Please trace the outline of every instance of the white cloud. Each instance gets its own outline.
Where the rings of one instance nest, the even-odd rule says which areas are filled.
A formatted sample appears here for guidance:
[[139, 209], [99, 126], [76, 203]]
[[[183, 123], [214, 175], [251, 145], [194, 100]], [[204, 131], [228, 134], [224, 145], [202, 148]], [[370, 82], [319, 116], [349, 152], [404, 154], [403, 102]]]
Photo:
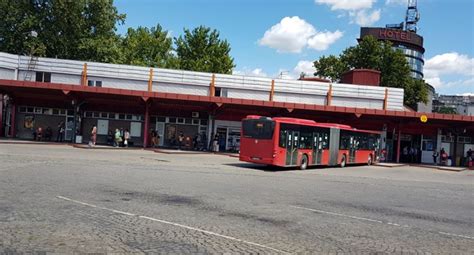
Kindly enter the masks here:
[[388, 5], [406, 5], [406, 6], [408, 5], [408, 1], [406, 0], [386, 0], [385, 4]]
[[438, 76], [442, 74], [459, 74], [463, 75], [474, 76], [474, 58], [470, 58], [466, 55], [462, 55], [456, 52], [451, 52], [438, 55], [426, 60], [424, 68], [425, 70], [425, 76], [430, 77], [434, 77]]
[[371, 12], [367, 11], [366, 9], [355, 12], [350, 12], [349, 16], [354, 20], [350, 21], [355, 23], [361, 26], [369, 26], [373, 24], [379, 20], [381, 11], [380, 9], [375, 10]]
[[[339, 18], [347, 16], [351, 17], [350, 18], [350, 23], [355, 23], [361, 26], [367, 26], [371, 25], [379, 20], [381, 11], [381, 9], [371, 10], [373, 5], [377, 0], [315, 0], [315, 4], [325, 4], [331, 7], [331, 10], [341, 12], [336, 16]], [[386, 0], [391, 2], [392, 0]]]
[[299, 53], [306, 47], [307, 47], [317, 50], [325, 50], [333, 43], [342, 37], [343, 33], [338, 30], [334, 32], [319, 32], [310, 24], [297, 16], [292, 17], [285, 17], [278, 23], [265, 32], [263, 38], [259, 39], [259, 44], [265, 46], [276, 49], [279, 52], [284, 52]]
[[268, 77], [267, 73], [262, 70], [264, 69], [260, 68], [256, 68], [252, 70], [246, 67], [245, 67], [241, 70], [233, 70], [232, 74], [234, 75], [251, 76], [264, 77]]
[[309, 39], [307, 43], [309, 48], [316, 49], [314, 50], [322, 51], [328, 49], [330, 45], [337, 41], [339, 39], [343, 36], [342, 32], [338, 30], [334, 31], [336, 32], [328, 32], [330, 31], [323, 32], [319, 32], [310, 38]]
[[[425, 61], [424, 72], [426, 82], [430, 84], [443, 93], [454, 93], [457, 91], [466, 91], [469, 93], [474, 92], [474, 58], [470, 58], [469, 56], [460, 54], [456, 52], [451, 52], [437, 55]], [[452, 77], [457, 77], [453, 81]], [[452, 80], [448, 81], [450, 77]]]
[[268, 30], [265, 33], [262, 39], [259, 40], [260, 45], [264, 45], [275, 49], [279, 52], [288, 52], [299, 53], [306, 46], [307, 40], [312, 35], [316, 32], [313, 26], [297, 16], [292, 17], [286, 17], [282, 19], [279, 23], [273, 26]]
[[313, 75], [316, 70], [314, 66], [313, 62], [304, 60], [300, 60], [294, 68], [293, 70], [294, 74], [298, 75], [298, 76], [302, 73], [304, 73], [309, 76], [313, 76]]
[[371, 8], [373, 3], [377, 1], [375, 0], [315, 0], [315, 3], [320, 4], [325, 4], [330, 6], [332, 11], [333, 10], [355, 10], [366, 9]]
[[266, 77], [267, 77], [267, 75], [261, 68], [257, 68], [253, 70], [252, 69], [251, 73], [253, 76]]

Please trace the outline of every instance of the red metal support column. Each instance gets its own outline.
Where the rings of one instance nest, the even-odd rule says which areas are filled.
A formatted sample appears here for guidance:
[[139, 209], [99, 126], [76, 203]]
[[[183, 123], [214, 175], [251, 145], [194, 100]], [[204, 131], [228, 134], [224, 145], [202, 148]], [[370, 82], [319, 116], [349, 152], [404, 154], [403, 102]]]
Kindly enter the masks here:
[[143, 148], [144, 148], [148, 147], [148, 143], [149, 137], [148, 138], [149, 128], [149, 118], [150, 120], [149, 111], [150, 104], [147, 100], [145, 103], [145, 110], [144, 123], [144, 127], [143, 144]]
[[397, 142], [397, 147], [396, 162], [399, 163], [400, 161], [400, 146], [401, 142], [400, 144], [401, 140], [401, 130], [399, 127], [398, 131]]
[[0, 94], [0, 137], [3, 137], [4, 136], [3, 127], [4, 123], [3, 122], [3, 94]]
[[15, 138], [16, 136], [16, 103], [13, 103], [11, 109], [11, 117], [10, 136], [11, 138]]

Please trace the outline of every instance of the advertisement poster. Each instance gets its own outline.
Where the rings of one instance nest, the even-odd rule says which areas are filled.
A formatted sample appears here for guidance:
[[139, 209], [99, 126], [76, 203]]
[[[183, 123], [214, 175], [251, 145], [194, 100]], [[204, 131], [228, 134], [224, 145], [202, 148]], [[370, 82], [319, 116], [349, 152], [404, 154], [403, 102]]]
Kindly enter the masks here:
[[30, 115], [26, 115], [28, 116], [25, 116], [24, 123], [24, 128], [33, 129], [34, 125], [34, 116]]

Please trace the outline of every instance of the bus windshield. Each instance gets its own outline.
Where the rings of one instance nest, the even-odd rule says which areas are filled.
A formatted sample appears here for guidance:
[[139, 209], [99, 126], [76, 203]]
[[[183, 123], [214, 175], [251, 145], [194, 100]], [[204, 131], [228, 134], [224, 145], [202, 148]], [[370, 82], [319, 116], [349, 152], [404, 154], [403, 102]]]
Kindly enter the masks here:
[[275, 122], [271, 120], [259, 119], [251, 119], [247, 120], [244, 120], [242, 124], [243, 128], [243, 136], [248, 138], [263, 139], [272, 139], [275, 125]]

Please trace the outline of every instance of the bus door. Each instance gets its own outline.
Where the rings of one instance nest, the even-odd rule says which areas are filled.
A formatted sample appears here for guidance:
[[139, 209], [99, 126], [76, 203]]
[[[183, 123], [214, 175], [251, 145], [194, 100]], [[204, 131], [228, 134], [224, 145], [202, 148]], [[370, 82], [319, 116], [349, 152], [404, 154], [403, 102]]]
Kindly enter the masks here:
[[317, 133], [313, 133], [313, 164], [317, 165], [321, 164], [322, 155], [323, 145], [323, 134]]
[[297, 160], [299, 143], [300, 135], [299, 136], [299, 131], [288, 130], [288, 134], [286, 138], [286, 165], [297, 165]]
[[349, 156], [349, 163], [355, 163], [356, 157], [356, 152], [358, 144], [357, 137], [353, 136], [350, 136]]

